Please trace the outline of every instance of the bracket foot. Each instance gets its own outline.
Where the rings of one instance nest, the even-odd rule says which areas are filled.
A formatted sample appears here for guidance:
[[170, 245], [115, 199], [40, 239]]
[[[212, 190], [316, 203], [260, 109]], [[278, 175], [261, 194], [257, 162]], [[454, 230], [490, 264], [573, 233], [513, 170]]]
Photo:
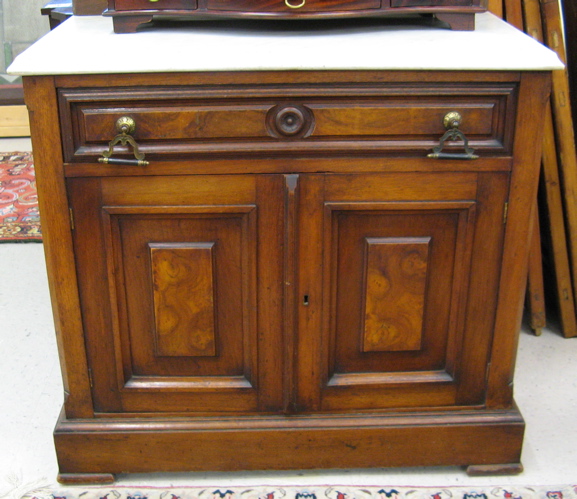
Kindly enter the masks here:
[[521, 463], [513, 463], [511, 464], [483, 465], [472, 465], [468, 466], [466, 471], [468, 475], [473, 477], [480, 476], [494, 476], [511, 475], [515, 475], [519, 474], [523, 472], [523, 467]]
[[63, 485], [98, 484], [98, 485], [105, 484], [112, 484], [115, 480], [115, 475], [104, 473], [100, 474], [82, 473], [59, 473], [56, 480]]

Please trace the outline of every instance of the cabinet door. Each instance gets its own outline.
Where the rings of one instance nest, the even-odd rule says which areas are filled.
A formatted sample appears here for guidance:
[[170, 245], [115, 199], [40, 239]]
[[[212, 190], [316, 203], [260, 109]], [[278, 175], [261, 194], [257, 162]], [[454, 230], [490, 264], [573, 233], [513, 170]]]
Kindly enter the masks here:
[[483, 405], [484, 400], [486, 369], [491, 342], [504, 228], [503, 214], [508, 188], [508, 173], [453, 172], [314, 176], [301, 179], [300, 190], [299, 280], [298, 289], [299, 309], [295, 395], [296, 409], [330, 411]]
[[75, 221], [74, 239], [87, 347], [92, 379], [95, 411], [103, 413], [134, 412], [239, 413], [280, 410], [282, 360], [278, 352], [282, 325], [278, 303], [282, 303], [282, 285], [283, 195], [281, 179], [271, 176], [239, 176], [129, 177], [74, 179], [69, 181], [69, 193]]

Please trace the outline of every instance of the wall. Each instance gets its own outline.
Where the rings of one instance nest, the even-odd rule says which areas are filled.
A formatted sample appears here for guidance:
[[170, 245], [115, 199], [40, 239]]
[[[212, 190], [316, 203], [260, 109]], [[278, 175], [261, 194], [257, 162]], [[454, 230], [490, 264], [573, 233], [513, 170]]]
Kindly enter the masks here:
[[0, 73], [4, 73], [7, 67], [13, 59], [17, 55], [42, 36], [49, 30], [48, 18], [41, 15], [40, 10], [49, 0], [1, 0], [0, 7], [0, 42], [2, 42], [2, 47], [0, 47]]

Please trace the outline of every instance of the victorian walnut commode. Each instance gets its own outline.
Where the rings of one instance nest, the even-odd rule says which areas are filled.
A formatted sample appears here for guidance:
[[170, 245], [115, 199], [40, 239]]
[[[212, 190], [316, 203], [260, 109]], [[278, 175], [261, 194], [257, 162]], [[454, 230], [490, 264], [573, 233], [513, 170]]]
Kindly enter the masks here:
[[553, 53], [489, 14], [480, 14], [475, 32], [454, 32], [429, 25], [399, 28], [382, 23], [287, 33], [191, 26], [115, 36], [108, 18], [71, 18], [18, 58], [10, 70], [23, 75], [30, 116], [48, 270], [67, 398], [54, 435], [62, 482], [106, 481], [123, 472], [377, 467], [429, 465], [466, 465], [471, 473], [519, 471], [524, 422], [513, 400], [512, 376], [524, 293], [528, 242], [538, 179], [541, 136], [540, 120], [549, 92], [550, 70], [561, 67]]

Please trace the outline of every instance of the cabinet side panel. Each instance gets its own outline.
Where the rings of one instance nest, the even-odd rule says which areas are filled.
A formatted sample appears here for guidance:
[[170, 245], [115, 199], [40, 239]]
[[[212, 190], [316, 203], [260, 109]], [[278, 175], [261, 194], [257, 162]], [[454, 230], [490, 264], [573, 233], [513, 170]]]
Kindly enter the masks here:
[[23, 81], [26, 101], [30, 114], [30, 122], [40, 211], [42, 220], [44, 247], [52, 305], [66, 396], [65, 411], [68, 418], [91, 417], [93, 414], [80, 309], [72, 243], [70, 215], [65, 188], [57, 98], [53, 77], [25, 77]]
[[512, 402], [512, 384], [518, 339], [521, 323], [528, 264], [528, 256], [536, 203], [543, 135], [543, 128], [540, 123], [550, 91], [551, 77], [549, 73], [524, 73], [521, 80], [514, 146], [514, 161], [509, 198], [508, 213], [504, 244], [503, 265], [497, 309], [488, 388], [487, 405], [491, 407], [509, 407]]
[[494, 328], [495, 308], [497, 300], [504, 230], [503, 217], [509, 184], [509, 175], [504, 173], [494, 174], [479, 174], [478, 182], [476, 219], [467, 288], [467, 294], [462, 296], [466, 312], [464, 319], [464, 330], [462, 338], [456, 342], [456, 354], [455, 358], [456, 368], [462, 374], [458, 378], [458, 400], [465, 405], [484, 403], [486, 392], [486, 372]]

